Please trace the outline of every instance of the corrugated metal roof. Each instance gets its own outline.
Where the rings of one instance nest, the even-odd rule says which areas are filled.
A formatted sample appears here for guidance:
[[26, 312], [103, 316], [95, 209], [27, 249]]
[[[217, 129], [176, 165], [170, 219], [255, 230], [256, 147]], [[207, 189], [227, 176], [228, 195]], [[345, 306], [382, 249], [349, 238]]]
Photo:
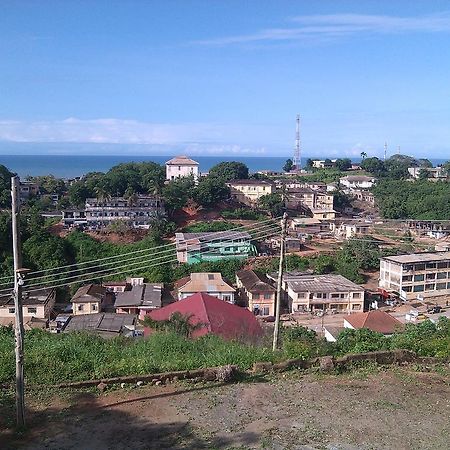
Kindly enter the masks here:
[[443, 261], [450, 260], [450, 253], [446, 252], [439, 252], [435, 253], [429, 252], [424, 253], [406, 254], [405, 255], [391, 256], [382, 258], [382, 259], [402, 264], [409, 263], [417, 263], [426, 262]]
[[322, 292], [326, 293], [356, 291], [365, 291], [362, 287], [339, 275], [326, 274], [328, 275], [303, 275], [284, 278], [288, 286], [295, 292]]

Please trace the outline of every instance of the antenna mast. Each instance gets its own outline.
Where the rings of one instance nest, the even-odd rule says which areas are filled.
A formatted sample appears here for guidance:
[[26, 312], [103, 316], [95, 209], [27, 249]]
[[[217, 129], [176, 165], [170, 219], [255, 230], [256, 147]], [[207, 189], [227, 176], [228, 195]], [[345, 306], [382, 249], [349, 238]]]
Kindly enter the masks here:
[[300, 115], [297, 114], [296, 119], [296, 136], [294, 153], [293, 164], [294, 167], [296, 172], [299, 172], [301, 169], [301, 162], [300, 141]]
[[384, 161], [386, 161], [387, 151], [387, 142], [385, 142], [384, 147]]

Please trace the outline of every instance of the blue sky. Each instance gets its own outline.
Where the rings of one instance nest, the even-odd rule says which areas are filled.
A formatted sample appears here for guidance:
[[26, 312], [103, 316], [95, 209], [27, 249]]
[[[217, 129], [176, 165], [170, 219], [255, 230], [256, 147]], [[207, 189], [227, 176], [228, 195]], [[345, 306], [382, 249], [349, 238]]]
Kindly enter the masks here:
[[43, 142], [69, 144], [79, 143], [117, 144], [90, 146], [90, 153], [113, 151], [123, 154], [183, 152], [193, 154], [291, 155], [294, 143], [295, 115], [301, 114], [302, 150], [306, 155], [353, 156], [365, 151], [371, 155], [382, 155], [385, 140], [389, 151], [439, 158], [450, 157], [450, 5], [448, 1], [421, 0], [355, 1], [252, 0], [40, 1], [3, 0], [0, 4], [0, 151], [4, 153], [20, 152], [22, 143]]

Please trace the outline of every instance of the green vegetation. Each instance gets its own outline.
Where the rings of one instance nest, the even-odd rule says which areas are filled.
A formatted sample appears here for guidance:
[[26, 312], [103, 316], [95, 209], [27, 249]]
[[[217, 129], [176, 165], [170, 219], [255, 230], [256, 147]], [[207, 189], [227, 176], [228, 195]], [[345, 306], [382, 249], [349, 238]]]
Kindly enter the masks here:
[[4, 165], [0, 165], [0, 208], [7, 208], [11, 206], [11, 193], [10, 195], [11, 187], [11, 178], [14, 174], [7, 169]]
[[245, 207], [241, 207], [231, 210], [226, 210], [221, 213], [222, 217], [226, 219], [249, 220], [262, 220], [267, 219], [266, 215], [253, 209]]
[[199, 222], [188, 226], [183, 229], [184, 232], [210, 232], [225, 231], [238, 227], [235, 223], [223, 221], [214, 221], [210, 222]]
[[432, 182], [425, 180], [421, 180], [413, 182], [406, 182], [396, 179], [381, 179], [372, 189], [381, 213], [383, 217], [391, 219], [401, 219], [446, 220], [450, 218], [450, 183], [444, 181]]
[[[235, 363], [242, 369], [249, 369], [255, 361], [276, 361], [292, 358], [306, 359], [317, 356], [367, 352], [379, 350], [409, 349], [422, 356], [450, 358], [450, 320], [441, 317], [437, 324], [427, 321], [417, 325], [407, 324], [405, 331], [399, 331], [389, 338], [366, 329], [356, 330], [344, 330], [338, 337], [336, 343], [329, 343], [317, 337], [315, 332], [299, 326], [282, 329], [282, 349], [274, 353], [262, 343], [255, 345], [226, 341], [211, 335], [191, 340], [185, 337], [191, 330], [179, 324], [184, 320], [175, 320], [176, 324], [161, 327], [167, 330], [158, 332], [145, 339], [130, 340], [122, 337], [106, 339], [87, 333], [72, 333], [56, 335], [40, 330], [32, 330], [25, 333], [25, 365], [26, 383], [46, 385], [67, 381], [77, 381], [99, 378], [202, 368]], [[14, 335], [11, 327], [0, 327], [0, 383], [11, 383], [14, 379]]]
[[258, 208], [265, 211], [269, 212], [272, 217], [278, 217], [282, 215], [284, 211], [284, 204], [282, 199], [282, 195], [279, 193], [273, 193], [271, 194], [267, 194], [259, 198], [258, 203]]
[[249, 176], [249, 170], [247, 166], [240, 162], [232, 161], [230, 162], [222, 162], [212, 167], [209, 171], [209, 176], [214, 177], [220, 178], [224, 181], [228, 181], [240, 179], [247, 179]]
[[287, 159], [282, 169], [283, 169], [284, 172], [290, 172], [294, 167], [293, 160], [289, 158], [290, 159]]

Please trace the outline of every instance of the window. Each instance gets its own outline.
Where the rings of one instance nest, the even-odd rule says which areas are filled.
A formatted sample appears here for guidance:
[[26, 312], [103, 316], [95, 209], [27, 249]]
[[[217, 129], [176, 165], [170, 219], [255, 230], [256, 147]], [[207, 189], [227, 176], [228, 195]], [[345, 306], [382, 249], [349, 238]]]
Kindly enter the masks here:
[[415, 285], [413, 291], [416, 292], [423, 292], [424, 290], [424, 285]]
[[223, 300], [227, 302], [231, 302], [231, 296], [229, 295], [223, 295]]
[[403, 286], [403, 291], [408, 292], [412, 292], [412, 286], [405, 286], [404, 288]]
[[424, 281], [424, 275], [422, 274], [420, 275], [415, 275], [414, 278], [414, 282], [423, 281]]
[[359, 310], [361, 309], [361, 305], [359, 304], [354, 304], [356, 305], [352, 305], [352, 309], [355, 310]]
[[426, 284], [425, 286], [425, 290], [427, 291], [434, 290], [435, 288], [435, 284], [433, 283], [429, 284]]
[[97, 306], [98, 305], [94, 304], [92, 306], [92, 311], [96, 311], [97, 310]]
[[438, 273], [437, 274], [437, 279], [445, 279], [449, 276], [447, 276], [447, 272], [440, 272]]
[[15, 308], [9, 308], [8, 311], [10, 314], [14, 314], [15, 312]]
[[439, 269], [446, 268], [448, 267], [448, 262], [440, 262], [437, 264], [437, 268]]
[[269, 300], [272, 298], [272, 294], [270, 293], [265, 293], [264, 295], [264, 299]]
[[306, 298], [306, 293], [302, 292], [304, 293], [298, 293], [298, 298], [302, 298], [302, 299]]
[[208, 280], [214, 280], [214, 274], [208, 274]]
[[439, 290], [445, 290], [446, 288], [446, 284], [445, 282], [443, 283], [437, 283], [436, 285], [436, 289]]
[[36, 314], [37, 312], [37, 308], [35, 307], [28, 307], [27, 310], [28, 313], [31, 314]]
[[426, 274], [426, 279], [429, 280], [434, 280], [436, 277], [436, 273], [428, 273], [430, 274]]
[[361, 298], [361, 293], [353, 293], [353, 297], [354, 299], [358, 299]]
[[436, 267], [436, 263], [427, 263], [426, 265], [426, 269], [435, 269]]
[[414, 270], [419, 271], [425, 270], [425, 264], [421, 263], [422, 264], [417, 264], [414, 266]]
[[84, 306], [85, 305], [81, 304], [77, 306], [77, 310], [79, 311], [83, 311], [84, 310]]
[[331, 298], [339, 298], [340, 296], [340, 294], [331, 294]]
[[259, 293], [255, 293], [255, 295], [254, 293], [252, 297], [253, 299], [254, 300], [258, 300], [260, 299], [260, 295]]
[[413, 279], [412, 275], [406, 275], [408, 276], [403, 276], [402, 278], [402, 282], [411, 282]]
[[269, 307], [263, 307], [262, 310], [262, 315], [266, 315], [265, 316], [269, 315]]

